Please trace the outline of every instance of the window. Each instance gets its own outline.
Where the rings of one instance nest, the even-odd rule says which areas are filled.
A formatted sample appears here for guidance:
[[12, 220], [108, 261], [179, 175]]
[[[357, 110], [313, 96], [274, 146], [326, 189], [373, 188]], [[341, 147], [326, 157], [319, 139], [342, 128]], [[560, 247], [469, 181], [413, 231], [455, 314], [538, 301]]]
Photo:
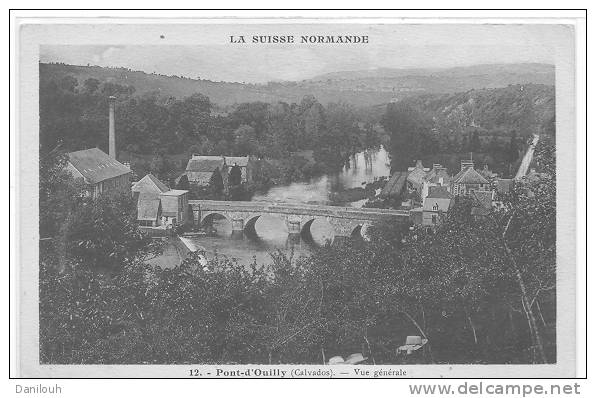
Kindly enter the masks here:
[[432, 224], [437, 224], [437, 215], [432, 215]]
[[438, 211], [439, 209], [439, 207], [437, 203], [436, 202], [433, 206], [433, 211]]

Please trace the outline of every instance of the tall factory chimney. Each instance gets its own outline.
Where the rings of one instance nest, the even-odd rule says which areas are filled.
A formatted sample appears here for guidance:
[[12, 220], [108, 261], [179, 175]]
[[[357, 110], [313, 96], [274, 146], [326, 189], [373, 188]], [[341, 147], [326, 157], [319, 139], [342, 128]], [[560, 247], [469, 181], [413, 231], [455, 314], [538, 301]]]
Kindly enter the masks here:
[[116, 97], [111, 95], [108, 99], [109, 105], [109, 157], [116, 159], [116, 147], [115, 124], [115, 103]]

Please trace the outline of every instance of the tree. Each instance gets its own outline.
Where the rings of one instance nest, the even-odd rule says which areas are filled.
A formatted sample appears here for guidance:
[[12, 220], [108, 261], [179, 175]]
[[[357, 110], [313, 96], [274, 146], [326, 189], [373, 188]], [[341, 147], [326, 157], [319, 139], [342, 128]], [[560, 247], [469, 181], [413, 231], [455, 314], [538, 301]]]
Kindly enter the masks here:
[[255, 129], [248, 125], [240, 125], [234, 132], [234, 145], [235, 147], [234, 152], [239, 155], [254, 155], [260, 153], [259, 144], [256, 135]]
[[382, 124], [386, 130], [391, 134], [390, 145], [390, 150], [392, 157], [392, 170], [406, 170], [413, 160], [417, 159], [421, 153], [421, 140], [423, 135], [428, 129], [427, 122], [420, 113], [410, 106], [403, 102], [387, 104], [387, 109], [382, 119]]
[[160, 180], [167, 181], [167, 176], [171, 169], [170, 166], [161, 152], [155, 154], [151, 162], [150, 167], [150, 172], [159, 178]]
[[136, 206], [130, 194], [122, 194], [121, 196], [114, 198], [103, 195], [96, 199], [81, 200], [67, 218], [60, 231], [60, 241], [69, 260], [75, 264], [98, 269], [120, 269], [127, 263], [134, 260], [136, 256], [142, 253], [145, 254], [144, 249], [148, 248], [150, 241], [140, 232], [136, 219]]
[[81, 184], [76, 182], [68, 171], [66, 171], [67, 157], [56, 148], [48, 153], [40, 153], [39, 198], [39, 230], [41, 238], [52, 238], [56, 236], [72, 209], [82, 188]]
[[209, 187], [211, 191], [214, 195], [219, 195], [223, 192], [224, 186], [223, 179], [221, 173], [219, 169], [215, 169], [210, 178], [209, 185]]
[[181, 175], [177, 185], [176, 184], [176, 189], [185, 190], [190, 190], [190, 184], [188, 178], [186, 174], [182, 174], [184, 175]]
[[98, 79], [93, 78], [89, 78], [85, 80], [83, 84], [85, 91], [86, 92], [90, 94], [94, 94], [98, 89], [101, 83]]
[[516, 131], [512, 130], [514, 131], [511, 131], [509, 144], [507, 152], [507, 159], [510, 163], [514, 163], [519, 157], [519, 147], [517, 135]]
[[231, 186], [237, 186], [241, 184], [242, 182], [242, 177], [241, 168], [236, 164], [233, 165], [231, 169], [229, 175], [229, 182]]
[[74, 77], [70, 75], [65, 75], [60, 81], [60, 88], [66, 91], [74, 93], [78, 84], [78, 80]]
[[475, 130], [471, 133], [471, 137], [469, 141], [469, 151], [472, 152], [479, 152], [481, 149], [481, 144], [478, 132], [479, 131]]

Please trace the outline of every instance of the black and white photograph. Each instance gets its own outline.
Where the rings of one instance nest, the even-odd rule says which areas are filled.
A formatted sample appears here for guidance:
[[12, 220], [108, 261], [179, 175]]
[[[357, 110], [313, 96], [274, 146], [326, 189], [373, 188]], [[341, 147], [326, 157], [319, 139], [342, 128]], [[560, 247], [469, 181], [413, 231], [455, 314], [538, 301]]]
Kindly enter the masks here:
[[575, 94], [576, 25], [564, 22], [524, 23], [425, 22], [402, 20], [238, 20], [195, 20], [185, 24], [151, 23], [24, 23], [20, 28], [18, 145], [21, 182], [19, 203], [21, 318], [22, 371], [29, 376], [84, 377], [91, 375], [102, 377], [135, 377], [135, 365], [145, 365], [152, 377], [469, 377], [498, 372], [504, 377], [575, 376], [575, 292], [576, 262], [575, 144], [577, 135]]

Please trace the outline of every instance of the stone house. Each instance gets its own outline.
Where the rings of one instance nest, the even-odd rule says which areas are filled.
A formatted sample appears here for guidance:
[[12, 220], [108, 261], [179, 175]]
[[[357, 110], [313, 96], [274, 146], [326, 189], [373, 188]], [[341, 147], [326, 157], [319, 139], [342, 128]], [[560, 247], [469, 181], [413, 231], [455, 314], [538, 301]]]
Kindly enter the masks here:
[[399, 171], [394, 172], [390, 178], [382, 189], [379, 195], [382, 198], [400, 198], [404, 189], [406, 185], [407, 176], [407, 172]]
[[411, 192], [415, 191], [422, 195], [422, 191], [426, 175], [431, 169], [424, 167], [421, 160], [417, 160], [416, 165], [408, 168], [407, 181], [407, 186], [409, 191]]
[[140, 226], [145, 227], [157, 227], [161, 225], [162, 210], [161, 205], [161, 201], [159, 197], [151, 194], [141, 193], [137, 198], [137, 220]]
[[192, 223], [192, 212], [190, 209], [188, 201], [188, 191], [184, 190], [171, 190], [156, 177], [151, 174], [148, 174], [132, 186], [133, 197], [137, 200], [137, 219], [140, 225], [146, 227], [158, 227], [165, 228], [169, 226], [175, 226]]
[[244, 183], [251, 182], [253, 178], [253, 169], [252, 164], [253, 162], [251, 156], [241, 156], [237, 157], [225, 156], [224, 158], [228, 173], [229, 173], [232, 167], [237, 166], [241, 169], [241, 182]]
[[486, 191], [491, 189], [491, 185], [487, 179], [474, 169], [474, 163], [470, 160], [461, 160], [461, 171], [453, 177], [451, 184], [451, 193], [456, 196], [463, 195], [468, 195], [478, 191]]
[[446, 187], [438, 186], [431, 187], [428, 195], [424, 200], [422, 208], [422, 226], [435, 226], [439, 224], [442, 215], [446, 214], [450, 210], [454, 203], [454, 198], [448, 191]]
[[84, 191], [84, 195], [96, 198], [102, 195], [114, 196], [126, 192], [130, 192], [130, 187], [132, 171], [127, 167], [112, 157], [97, 148], [82, 150], [68, 153], [68, 161], [65, 169], [72, 175], [75, 180], [83, 181], [85, 186]]
[[227, 156], [205, 156], [193, 154], [186, 167], [185, 173], [190, 183], [199, 186], [205, 186], [209, 185], [211, 177], [217, 169], [220, 173], [226, 190], [229, 185], [229, 174], [233, 166], [239, 166], [241, 173], [241, 183], [247, 183], [252, 181], [253, 177], [253, 159], [249, 156], [241, 156], [237, 157]]
[[188, 199], [188, 191], [184, 190], [170, 190], [160, 195], [161, 207], [162, 225], [173, 225], [173, 226], [185, 224], [192, 222], [192, 212], [189, 208]]
[[432, 169], [428, 172], [427, 172], [423, 182], [421, 193], [421, 197], [422, 201], [427, 197], [432, 187], [445, 187], [446, 191], [450, 191], [451, 187], [452, 177], [448, 174], [447, 169], [440, 164], [433, 164]]
[[185, 173], [190, 183], [200, 186], [208, 186], [213, 173], [217, 170], [222, 174], [222, 179], [224, 176], [224, 171], [226, 167], [225, 158], [221, 156], [202, 156], [193, 154], [186, 167]]

